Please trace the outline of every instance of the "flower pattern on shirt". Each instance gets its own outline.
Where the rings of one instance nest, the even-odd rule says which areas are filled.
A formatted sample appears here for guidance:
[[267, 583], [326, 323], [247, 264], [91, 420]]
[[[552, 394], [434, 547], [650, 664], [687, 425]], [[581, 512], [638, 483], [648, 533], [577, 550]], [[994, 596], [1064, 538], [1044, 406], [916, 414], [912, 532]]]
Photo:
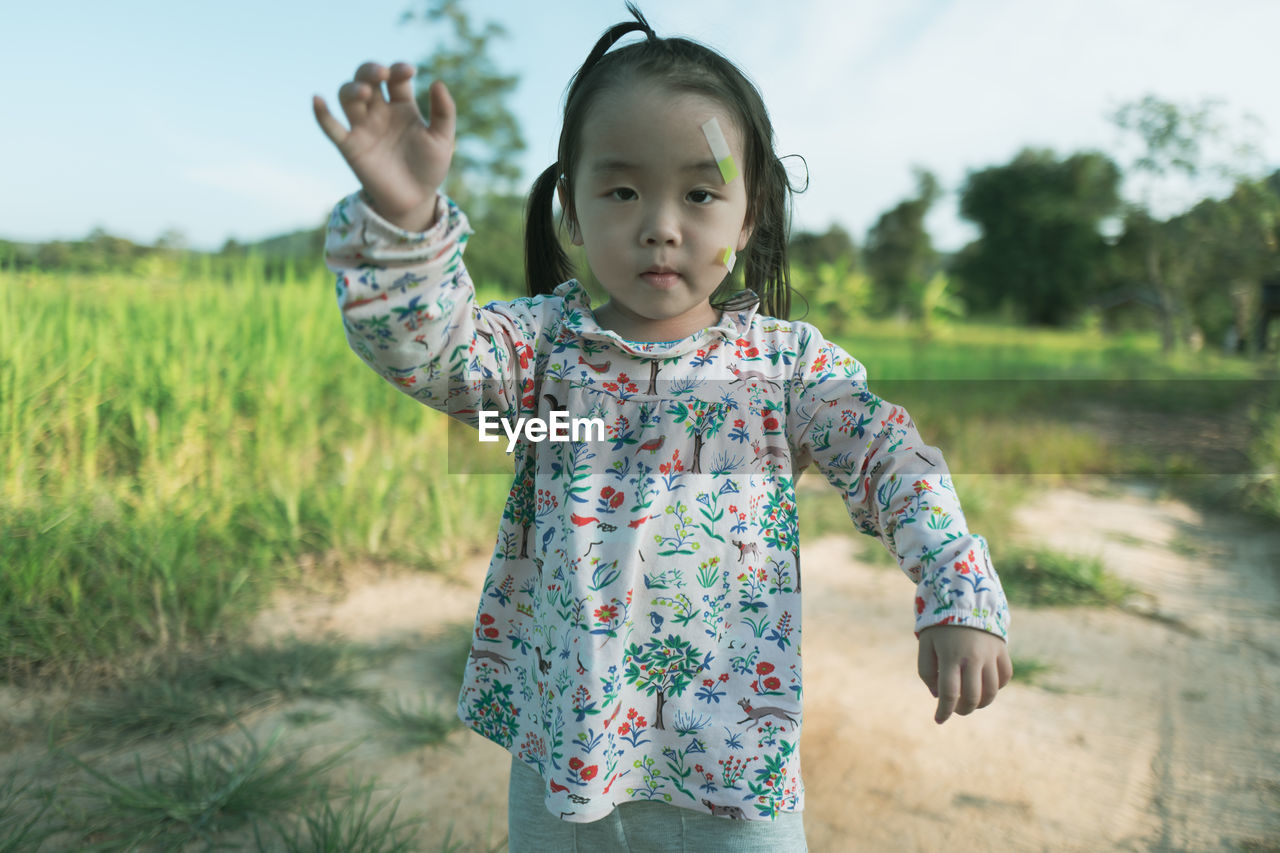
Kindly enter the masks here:
[[400, 231], [354, 195], [339, 202], [329, 222], [326, 250], [349, 343], [363, 360], [401, 391], [474, 427], [490, 411], [511, 421], [562, 412], [603, 422], [603, 435], [574, 441], [519, 441], [512, 454], [514, 475], [480, 600], [457, 710], [464, 723], [541, 773], [549, 812], [576, 823], [600, 819], [622, 801], [653, 800], [729, 818], [765, 820], [804, 809], [798, 744], [802, 722], [801, 573], [795, 480], [811, 464], [840, 492], [857, 529], [881, 539], [916, 586], [913, 627], [960, 624], [1007, 637], [1008, 606], [982, 537], [969, 533], [942, 454], [922, 442], [907, 412], [871, 393], [863, 366], [807, 323], [783, 321], [756, 313], [754, 299], [737, 298], [714, 325], [677, 342], [635, 343], [599, 326], [579, 282], [565, 281], [550, 295], [479, 305], [461, 257], [470, 233], [463, 213], [441, 197], [435, 226], [422, 234]]

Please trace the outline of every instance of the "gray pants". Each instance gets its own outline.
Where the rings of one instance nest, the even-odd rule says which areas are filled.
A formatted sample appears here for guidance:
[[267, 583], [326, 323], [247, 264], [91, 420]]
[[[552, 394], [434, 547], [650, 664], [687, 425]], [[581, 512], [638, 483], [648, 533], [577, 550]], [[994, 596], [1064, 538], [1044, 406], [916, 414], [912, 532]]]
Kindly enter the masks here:
[[733, 820], [657, 802], [633, 802], [621, 804], [608, 816], [590, 823], [576, 823], [560, 820], [548, 811], [544, 803], [544, 783], [538, 773], [513, 757], [509, 787], [509, 853], [582, 853], [602, 851], [622, 853], [807, 853], [802, 817], [799, 813], [781, 814], [775, 821]]

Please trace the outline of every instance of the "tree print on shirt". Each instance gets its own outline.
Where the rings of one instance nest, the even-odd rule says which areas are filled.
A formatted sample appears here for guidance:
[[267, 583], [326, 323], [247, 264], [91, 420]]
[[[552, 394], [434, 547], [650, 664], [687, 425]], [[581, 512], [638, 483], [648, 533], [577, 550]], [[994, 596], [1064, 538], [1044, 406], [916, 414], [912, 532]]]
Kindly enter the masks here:
[[692, 400], [672, 403], [667, 410], [677, 424], [684, 426], [686, 434], [693, 438], [692, 462], [688, 472], [695, 474], [701, 473], [701, 457], [705, 442], [719, 433], [725, 422], [728, 410], [724, 404], [704, 401]]
[[633, 642], [626, 650], [624, 679], [650, 696], [657, 695], [657, 701], [654, 716], [654, 729], [665, 730], [664, 709], [668, 698], [681, 696], [703, 667], [699, 651], [691, 642], [676, 634], [669, 634], [663, 639], [652, 639], [642, 646]]

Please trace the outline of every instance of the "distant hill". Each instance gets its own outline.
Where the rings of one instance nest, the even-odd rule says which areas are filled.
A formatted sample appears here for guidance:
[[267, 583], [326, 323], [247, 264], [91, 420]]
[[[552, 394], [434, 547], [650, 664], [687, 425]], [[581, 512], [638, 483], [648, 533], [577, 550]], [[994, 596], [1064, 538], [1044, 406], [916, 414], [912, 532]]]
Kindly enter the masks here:
[[[246, 252], [251, 251], [268, 258], [279, 259], [293, 258], [298, 259], [318, 258], [323, 249], [324, 239], [324, 227], [317, 227], [312, 229], [304, 229], [269, 237], [252, 243], [240, 244]], [[223, 252], [228, 248], [224, 245]]]
[[[0, 239], [0, 267], [19, 270], [34, 268], [51, 271], [101, 272], [112, 270], [129, 270], [138, 261], [156, 253], [175, 251], [174, 247], [161, 244], [147, 245], [111, 235], [101, 229], [96, 229], [83, 240], [34, 242]], [[316, 227], [273, 236], [247, 243], [229, 240], [216, 252], [179, 248], [175, 250], [190, 258], [204, 256], [229, 260], [256, 257], [264, 261], [270, 269], [290, 260], [298, 270], [320, 264], [324, 238], [324, 228]]]

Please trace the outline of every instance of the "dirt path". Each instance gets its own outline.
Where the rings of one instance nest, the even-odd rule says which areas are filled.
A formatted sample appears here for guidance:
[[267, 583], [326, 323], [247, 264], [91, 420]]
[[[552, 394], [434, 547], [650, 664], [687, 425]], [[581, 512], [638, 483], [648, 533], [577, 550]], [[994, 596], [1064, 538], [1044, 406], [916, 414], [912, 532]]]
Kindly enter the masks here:
[[[806, 829], [812, 851], [1133, 851], [1280, 850], [1280, 533], [1227, 515], [1203, 515], [1181, 503], [1154, 499], [1132, 488], [1111, 494], [1050, 490], [1018, 516], [1025, 531], [1048, 531], [1039, 542], [1058, 550], [1100, 557], [1108, 569], [1142, 589], [1141, 612], [1079, 608], [1014, 610], [1012, 656], [1050, 667], [1032, 686], [1015, 680], [991, 707], [937, 727], [932, 720], [934, 702], [915, 674], [916, 642], [910, 631], [912, 586], [898, 571], [859, 562], [853, 540], [830, 536], [805, 545], [804, 661], [807, 680], [802, 755], [807, 791]], [[340, 636], [366, 643], [403, 643], [406, 650], [363, 678], [395, 700], [419, 704], [425, 695], [451, 710], [484, 569], [483, 561], [459, 567], [454, 578], [414, 575], [364, 579], [341, 601], [285, 601], [258, 621], [257, 636]], [[355, 775], [378, 778], [385, 792], [399, 796], [401, 815], [422, 815], [473, 850], [494, 850], [505, 839], [508, 753], [470, 732], [457, 730], [443, 747], [405, 750], [390, 742], [359, 706], [330, 706], [304, 729], [307, 741], [321, 745], [360, 744], [343, 764]], [[253, 728], [265, 734], [300, 709], [296, 704], [255, 720]]]
[[[806, 825], [815, 850], [927, 851], [1280, 850], [1280, 716], [1280, 532], [1224, 516], [1206, 517], [1177, 502], [1157, 502], [1135, 493], [1107, 496], [1053, 490], [1020, 515], [1024, 529], [1048, 531], [1042, 544], [1066, 552], [1100, 557], [1107, 568], [1145, 591], [1149, 618], [1113, 609], [1017, 609], [1012, 618], [1014, 659], [1033, 659], [1053, 667], [1039, 688], [1012, 684], [990, 708], [938, 727], [929, 718], [929, 697], [913, 679], [915, 642], [894, 629], [902, 608], [898, 578], [841, 559], [837, 541], [815, 543], [814, 550], [829, 555], [821, 580], [827, 591], [806, 602], [807, 640], [840, 618], [859, 627], [862, 641], [843, 648], [819, 645], [805, 657], [810, 672], [806, 776], [810, 799]], [[806, 580], [817, 577], [821, 556], [806, 561]], [[861, 847], [841, 847], [840, 838], [861, 839]]]
[[[916, 642], [910, 631], [911, 588], [900, 572], [859, 562], [850, 539], [829, 536], [804, 548], [806, 725], [801, 747], [807, 790], [806, 827], [814, 853], [851, 851], [1280, 850], [1280, 532], [1224, 515], [1207, 517], [1179, 502], [1159, 501], [1134, 490], [1108, 495], [1059, 490], [1048, 493], [1018, 516], [1025, 531], [1048, 531], [1041, 543], [1060, 551], [1100, 557], [1106, 567], [1145, 592], [1138, 604], [1149, 614], [1099, 609], [1015, 609], [1012, 653], [1050, 666], [1034, 687], [1014, 682], [989, 709], [938, 726], [932, 722], [933, 701], [915, 674]], [[274, 624], [331, 629], [365, 641], [422, 636], [425, 650], [383, 681], [388, 689], [404, 689], [423, 673], [432, 648], [465, 642], [484, 563], [462, 569], [454, 584], [430, 577], [394, 578], [364, 586], [336, 608], [320, 608]], [[456, 824], [457, 837], [491, 841], [504, 835], [508, 754], [470, 732], [457, 732], [448, 749], [406, 755], [368, 754], [385, 783], [402, 787], [404, 806]], [[453, 701], [451, 687], [431, 686], [446, 706]]]

